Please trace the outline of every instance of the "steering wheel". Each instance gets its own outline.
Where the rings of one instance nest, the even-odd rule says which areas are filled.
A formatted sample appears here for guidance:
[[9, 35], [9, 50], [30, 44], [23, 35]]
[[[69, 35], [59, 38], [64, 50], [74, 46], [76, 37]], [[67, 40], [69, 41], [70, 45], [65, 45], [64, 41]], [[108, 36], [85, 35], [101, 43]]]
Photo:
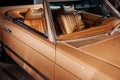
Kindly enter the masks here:
[[110, 17], [110, 15], [108, 15], [100, 17], [97, 19], [96, 20], [93, 24], [93, 26], [97, 26], [101, 24], [104, 19]]

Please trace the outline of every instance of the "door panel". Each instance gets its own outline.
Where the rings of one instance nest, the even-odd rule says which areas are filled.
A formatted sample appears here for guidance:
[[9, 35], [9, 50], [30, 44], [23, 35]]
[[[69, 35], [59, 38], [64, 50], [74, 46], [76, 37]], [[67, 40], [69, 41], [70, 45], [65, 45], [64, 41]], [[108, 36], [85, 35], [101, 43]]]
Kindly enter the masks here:
[[25, 63], [24, 68], [25, 70], [37, 80], [45, 80], [33, 70], [27, 65]]
[[0, 41], [3, 41], [3, 31], [0, 27]]
[[[52, 48], [48, 45], [38, 40], [33, 37], [32, 37], [24, 32], [20, 30], [21, 32], [20, 34], [18, 28], [14, 28], [12, 25], [12, 27], [8, 27], [6, 28], [11, 30], [10, 32], [8, 31], [6, 32], [5, 30], [4, 37], [4, 41], [5, 45], [6, 45], [11, 49], [18, 55], [32, 66], [41, 73], [48, 78], [52, 80], [53, 76], [53, 74], [54, 62], [51, 60], [54, 60], [54, 58], [49, 58], [51, 57], [45, 56], [48, 54], [49, 55], [53, 57], [55, 57], [51, 55], [55, 54], [54, 48]], [[24, 66], [28, 64], [25, 64], [21, 66], [23, 67], [23, 68], [32, 74], [36, 76], [37, 75], [38, 75], [35, 71], [30, 69], [30, 67], [28, 67]], [[13, 58], [15, 58], [12, 56], [16, 56], [15, 55], [11, 53], [12, 54], [8, 54]], [[43, 53], [45, 53], [43, 52], [48, 53], [46, 55], [41, 54]], [[29, 45], [29, 43], [31, 44], [35, 44], [33, 46], [31, 45]], [[20, 35], [24, 37], [21, 38], [19, 37]], [[18, 59], [16, 62], [18, 62], [19, 65]], [[31, 37], [31, 39], [28, 38]], [[18, 33], [17, 31], [18, 29]], [[34, 42], [35, 39], [35, 43]], [[43, 49], [44, 47], [44, 51]], [[52, 50], [52, 54], [51, 52]], [[25, 42], [26, 41], [28, 42]]]
[[4, 41], [5, 45], [6, 45], [15, 52], [21, 57], [24, 59], [25, 58], [25, 54], [28, 47], [20, 41], [11, 35], [9, 33], [5, 32], [4, 37]]
[[25, 57], [26, 61], [27, 61], [39, 71], [44, 75], [50, 79], [51, 80], [53, 75], [53, 71], [54, 63], [47, 58], [40, 54], [40, 53], [29, 47], [26, 53], [26, 59]]
[[53, 61], [54, 61], [55, 57], [55, 44], [51, 42], [47, 39], [40, 35], [39, 36], [35, 34], [30, 31], [26, 30], [22, 28], [17, 25], [14, 24], [14, 25], [9, 24], [8, 26], [7, 24], [7, 28], [11, 30], [13, 32], [9, 33], [27, 45], [31, 47], [40, 53]]
[[37, 80], [45, 80], [33, 70], [26, 64], [17, 57], [10, 51], [6, 48], [4, 48], [8, 55], [16, 62], [21, 66], [31, 75]]
[[16, 62], [21, 66], [24, 66], [24, 62], [23, 62], [10, 51], [6, 48], [4, 48], [7, 54]]
[[0, 16], [0, 41], [4, 42], [3, 41], [3, 33], [6, 26], [6, 23], [4, 18]]
[[54, 79], [57, 80], [80, 80], [80, 79], [68, 72], [61, 67], [57, 65], [55, 65], [55, 74]]

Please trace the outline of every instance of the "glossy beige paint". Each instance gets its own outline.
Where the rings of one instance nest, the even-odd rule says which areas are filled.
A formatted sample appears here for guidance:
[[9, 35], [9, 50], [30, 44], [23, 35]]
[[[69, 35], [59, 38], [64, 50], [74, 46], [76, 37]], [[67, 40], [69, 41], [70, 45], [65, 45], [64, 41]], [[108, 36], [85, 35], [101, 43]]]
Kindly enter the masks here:
[[[3, 31], [4, 30], [0, 29], [0, 41], [3, 41]], [[0, 26], [0, 28], [1, 28], [1, 27]]]
[[40, 76], [33, 70], [27, 65], [17, 57], [11, 52], [6, 48], [4, 48], [8, 55], [15, 61], [22, 67], [23, 67], [24, 71], [25, 70], [37, 80], [45, 80]]
[[54, 63], [42, 55], [40, 54], [36, 51], [29, 47], [28, 48], [26, 53], [26, 57], [25, 60], [31, 64], [31, 65], [37, 69], [42, 73], [45, 75], [47, 75], [45, 76], [52, 80], [53, 74]]
[[[24, 8], [35, 7], [33, 6], [19, 6], [17, 7], [6, 7], [0, 8], [0, 12], [1, 16], [3, 16], [0, 20], [4, 20], [5, 23], [0, 24], [1, 26], [11, 30], [12, 31], [11, 33], [7, 32], [4, 31], [4, 43], [12, 49], [21, 57], [33, 66], [40, 71], [45, 75], [51, 80], [98, 80], [120, 80], [120, 76], [119, 59], [119, 52], [120, 45], [119, 47], [120, 41], [119, 43], [120, 36], [119, 38], [120, 32], [116, 32], [114, 35], [110, 36], [106, 35], [102, 35], [96, 38], [93, 38], [92, 43], [87, 43], [86, 45], [80, 46], [80, 44], [78, 44], [76, 48], [74, 41], [58, 41], [57, 44], [53, 42], [51, 42], [47, 39], [31, 31], [21, 27], [16, 24], [15, 24], [12, 22], [7, 20], [3, 14], [5, 11], [18, 8]], [[27, 65], [10, 52], [9, 50], [5, 48], [6, 52], [19, 64], [29, 73], [33, 76], [38, 80], [44, 80], [38, 74]], [[117, 56], [114, 56], [112, 50], [116, 52], [115, 55]], [[94, 39], [98, 40], [96, 41], [94, 41]], [[78, 42], [82, 40], [77, 40]], [[70, 43], [74, 42], [73, 43], [73, 44]], [[55, 47], [56, 44], [56, 49]], [[105, 53], [106, 55], [103, 54]], [[104, 45], [104, 49], [103, 47]], [[55, 53], [56, 51], [56, 55]], [[109, 54], [110, 52], [110, 56]], [[116, 60], [117, 58], [117, 62]]]
[[82, 49], [78, 48], [76, 48], [63, 42], [64, 43], [58, 43], [57, 46], [56, 61], [56, 63], [60, 65], [66, 70], [72, 73], [78, 77], [83, 80], [119, 80], [120, 78], [119, 73], [120, 75], [120, 69], [115, 66], [112, 65], [99, 59], [99, 58], [94, 57], [87, 54]]
[[4, 48], [7, 54], [15, 61], [21, 66], [24, 66], [24, 62], [22, 61], [17, 57], [10, 51], [6, 48]]
[[4, 19], [5, 20], [1, 15], [0, 17], [0, 22], [3, 24], [0, 24], [0, 41], [4, 42], [3, 41], [3, 36], [5, 25]]
[[[0, 20], [2, 20], [3, 17], [3, 19], [5, 23], [6, 24], [1, 24], [0, 25], [2, 25], [2, 28], [5, 28], [10, 30], [13, 32], [8, 32], [4, 30], [4, 34], [3, 33], [1, 35], [3, 36], [4, 35], [4, 39], [4, 43], [15, 52], [23, 59], [25, 60], [39, 71], [41, 72], [47, 77], [52, 80], [53, 78], [53, 71], [54, 65], [53, 61], [55, 60], [55, 44], [53, 42], [49, 42], [49, 40], [39, 35], [35, 34], [35, 33], [30, 31], [30, 30], [25, 29], [11, 22], [6, 19], [4, 20], [3, 16]], [[20, 65], [27, 71], [32, 75], [38, 80], [42, 80], [42, 77], [41, 77], [33, 70], [18, 58], [7, 49], [5, 48], [6, 51], [9, 55], [11, 57]], [[33, 5], [32, 7], [34, 7]], [[48, 67], [49, 65], [49, 69]]]
[[[12, 33], [9, 33], [14, 36], [15, 36], [15, 37], [23, 42], [34, 49], [42, 54], [48, 58], [53, 61], [55, 57], [55, 53], [54, 55], [55, 52], [54, 49], [55, 49], [54, 45], [56, 44], [53, 43], [48, 41], [48, 39], [46, 39], [43, 37], [32, 32], [28, 30], [28, 31], [22, 28], [17, 25], [13, 24], [15, 25], [8, 24], [10, 25], [6, 27], [11, 30], [12, 30]], [[48, 54], [46, 51], [46, 46], [49, 52]], [[15, 26], [17, 27], [14, 27]]]
[[37, 80], [45, 80], [33, 70], [27, 65], [25, 63], [23, 68], [31, 75]]
[[54, 80], [82, 80], [78, 78], [74, 75], [64, 69], [60, 66], [59, 65], [55, 65], [55, 73]]
[[[5, 32], [4, 35], [4, 43], [18, 54], [20, 57], [28, 62], [38, 70], [48, 77], [50, 79], [52, 79], [53, 73], [53, 69], [54, 65], [52, 61], [53, 60], [51, 60], [43, 55], [44, 53], [43, 54], [37, 51], [28, 45], [27, 45], [23, 42], [11, 34], [12, 33]], [[15, 61], [18, 62], [20, 64], [18, 59], [15, 58]], [[14, 59], [13, 54], [9, 55], [13, 57], [13, 59]], [[12, 29], [11, 29], [12, 31], [14, 30]], [[22, 66], [24, 67], [23, 64]], [[51, 54], [53, 54], [52, 52]], [[49, 65], [49, 69], [48, 67]]]
[[106, 62], [119, 68], [120, 68], [120, 56], [119, 58], [120, 52], [120, 35], [119, 35], [117, 36], [116, 36], [106, 40], [103, 40], [103, 41], [99, 43], [93, 44], [80, 48], [81, 49], [86, 53], [86, 54], [91, 55]]
[[7, 44], [8, 48], [9, 47], [16, 52], [17, 52], [20, 57], [25, 58], [26, 53], [25, 55], [27, 49], [27, 45], [24, 44], [13, 36], [12, 37], [9, 33], [5, 32], [4, 35], [4, 43]]

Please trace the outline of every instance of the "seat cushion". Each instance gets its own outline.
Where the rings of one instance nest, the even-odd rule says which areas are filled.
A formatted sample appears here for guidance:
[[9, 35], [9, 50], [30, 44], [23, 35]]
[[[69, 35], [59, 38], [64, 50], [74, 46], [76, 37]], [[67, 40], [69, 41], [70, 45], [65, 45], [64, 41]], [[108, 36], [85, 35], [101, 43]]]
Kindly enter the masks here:
[[63, 5], [62, 5], [60, 9], [62, 14], [66, 14], [73, 13], [76, 11], [74, 7], [74, 5], [67, 6]]
[[60, 27], [62, 30], [63, 34], [67, 34], [75, 32], [81, 30], [85, 27], [80, 15], [76, 13], [75, 14], [71, 13], [72, 14], [63, 14], [59, 16], [58, 17], [58, 21], [60, 25]]

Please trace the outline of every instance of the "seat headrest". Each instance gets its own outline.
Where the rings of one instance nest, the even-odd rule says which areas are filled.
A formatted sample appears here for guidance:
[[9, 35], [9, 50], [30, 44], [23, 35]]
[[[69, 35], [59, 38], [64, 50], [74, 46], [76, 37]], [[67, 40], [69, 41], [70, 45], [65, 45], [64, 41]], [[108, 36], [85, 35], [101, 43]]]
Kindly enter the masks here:
[[27, 11], [23, 22], [25, 23], [23, 24], [25, 24], [32, 27], [32, 28], [37, 30], [43, 33], [45, 33], [46, 28], [46, 24], [44, 16], [44, 12], [43, 8], [35, 9], [31, 9], [30, 7]]
[[72, 13], [76, 11], [73, 4], [69, 6], [63, 5], [60, 7], [60, 13], [63, 14], [68, 14]]
[[27, 11], [24, 19], [39, 19], [43, 17], [44, 17], [44, 12], [43, 8], [35, 9], [31, 9], [30, 7]]

